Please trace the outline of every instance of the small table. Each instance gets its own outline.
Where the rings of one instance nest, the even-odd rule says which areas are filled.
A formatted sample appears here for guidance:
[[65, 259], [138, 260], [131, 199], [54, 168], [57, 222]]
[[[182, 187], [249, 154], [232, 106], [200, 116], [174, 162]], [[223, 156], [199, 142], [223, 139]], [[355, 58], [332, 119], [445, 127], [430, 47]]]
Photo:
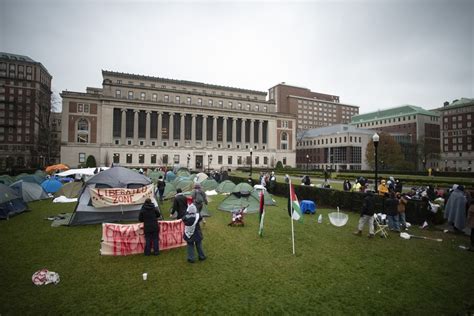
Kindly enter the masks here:
[[310, 200], [302, 200], [300, 204], [300, 209], [303, 214], [315, 214], [316, 210], [316, 207], [315, 202], [314, 202]]

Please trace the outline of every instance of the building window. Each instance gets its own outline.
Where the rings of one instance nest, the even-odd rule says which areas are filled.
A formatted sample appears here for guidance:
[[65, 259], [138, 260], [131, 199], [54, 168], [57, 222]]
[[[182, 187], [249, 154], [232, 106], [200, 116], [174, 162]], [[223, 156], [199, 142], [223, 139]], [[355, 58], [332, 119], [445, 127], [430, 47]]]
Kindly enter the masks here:
[[144, 163], [145, 157], [144, 159], [145, 155], [143, 154], [139, 154], [139, 163], [142, 164]]
[[213, 100], [208, 100], [208, 104], [209, 106], [213, 106]]
[[84, 110], [84, 104], [79, 103], [77, 109], [78, 112], [83, 112]]
[[167, 154], [163, 154], [162, 157], [162, 161], [163, 165], [167, 165], [168, 163], [168, 156]]
[[223, 156], [219, 155], [218, 158], [218, 164], [221, 165], [222, 165], [223, 161]]
[[113, 163], [117, 163], [116, 164], [120, 163], [120, 154], [118, 153], [114, 153], [113, 156]]
[[89, 141], [89, 124], [87, 120], [85, 119], [79, 119], [77, 123], [77, 140], [75, 140], [79, 143], [88, 143]]
[[158, 94], [154, 93], [152, 95], [152, 101], [156, 101], [155, 102], [157, 101], [157, 95]]
[[180, 96], [175, 96], [175, 102], [176, 104], [180, 104]]
[[132, 162], [132, 154], [127, 154], [126, 157], [126, 163], [131, 164]]
[[259, 105], [255, 105], [255, 111], [259, 111]]
[[223, 102], [221, 99], [218, 103], [220, 108], [224, 107], [223, 106]]
[[90, 105], [88, 104], [84, 104], [84, 111], [85, 113], [89, 113], [89, 111]]
[[242, 109], [242, 103], [238, 103], [237, 107], [238, 109]]
[[280, 138], [280, 149], [281, 149], [285, 150], [288, 149], [288, 134], [286, 132], [282, 132]]
[[191, 105], [191, 97], [187, 97], [187, 104], [190, 105]]
[[169, 95], [164, 95], [164, 102], [167, 102], [168, 104], [169, 100]]
[[228, 107], [231, 108], [233, 107], [233, 103], [232, 102], [228, 102]]
[[134, 94], [133, 91], [129, 91], [128, 94], [128, 99], [132, 100], [134, 98]]
[[267, 106], [264, 106], [263, 109], [264, 112], [267, 112]]
[[140, 97], [141, 100], [145, 100], [146, 96], [146, 93], [145, 92], [141, 92]]
[[234, 156], [228, 156], [228, 165], [232, 165], [233, 161], [232, 163], [233, 157]]
[[151, 164], [156, 164], [157, 156], [156, 154], [152, 154], [151, 157]]
[[86, 160], [86, 154], [84, 153], [79, 153], [79, 163], [84, 163]]
[[121, 90], [119, 90], [117, 89], [115, 93], [115, 97], [117, 98], [121, 98]]
[[198, 98], [198, 105], [201, 106], [202, 106], [202, 98]]
[[173, 160], [175, 164], [179, 164], [180, 160], [180, 156], [181, 155], [178, 154], [174, 155], [174, 156]]
[[242, 163], [242, 156], [237, 156], [237, 165], [241, 165]]

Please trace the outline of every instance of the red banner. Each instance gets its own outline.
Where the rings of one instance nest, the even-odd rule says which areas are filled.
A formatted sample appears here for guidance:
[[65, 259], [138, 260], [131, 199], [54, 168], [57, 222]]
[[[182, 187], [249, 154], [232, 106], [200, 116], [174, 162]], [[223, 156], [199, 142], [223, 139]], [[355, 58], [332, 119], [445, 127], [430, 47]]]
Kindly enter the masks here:
[[[143, 229], [143, 223], [125, 225], [121, 224], [103, 223], [101, 249], [100, 248], [101, 255], [123, 256], [135, 254], [144, 254], [145, 239]], [[159, 221], [160, 230], [159, 237], [159, 247], [160, 251], [184, 246], [187, 245], [183, 238], [184, 230], [184, 225], [182, 220], [175, 220], [173, 221]]]

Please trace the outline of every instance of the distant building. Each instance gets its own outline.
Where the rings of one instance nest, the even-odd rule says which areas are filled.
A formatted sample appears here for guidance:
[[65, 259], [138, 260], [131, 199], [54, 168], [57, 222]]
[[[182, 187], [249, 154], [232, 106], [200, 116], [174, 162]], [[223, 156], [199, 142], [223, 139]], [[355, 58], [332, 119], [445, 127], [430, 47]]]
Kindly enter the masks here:
[[473, 171], [474, 152], [473, 149], [474, 129], [473, 125], [474, 121], [474, 99], [466, 98], [454, 101], [450, 104], [446, 101], [444, 107], [437, 109], [441, 114], [442, 125], [441, 132], [442, 141], [441, 150], [441, 161], [444, 170], [463, 171]]
[[296, 161], [299, 168], [306, 169], [328, 169], [341, 171], [344, 170], [364, 170], [369, 169], [365, 156], [367, 145], [370, 141], [374, 133], [373, 131], [362, 129], [346, 124], [338, 124], [331, 126], [308, 130], [299, 133], [298, 136]]
[[50, 160], [49, 164], [56, 164], [60, 163], [61, 136], [61, 130], [62, 112], [51, 112], [50, 127], [51, 132], [50, 133]]
[[353, 117], [351, 125], [360, 128], [381, 131], [391, 134], [400, 145], [404, 154], [406, 161], [415, 163], [414, 167], [418, 170], [423, 170], [429, 168], [439, 168], [440, 140], [440, 119], [439, 114], [435, 111], [429, 111], [417, 106], [409, 105], [405, 105], [399, 107], [362, 114]]
[[87, 156], [93, 155], [99, 165], [108, 165], [114, 163], [130, 167], [151, 167], [181, 165], [194, 170], [248, 167], [273, 168], [279, 160], [285, 165], [295, 166], [296, 148], [295, 115], [277, 113], [274, 103], [266, 100], [266, 92], [187, 81], [162, 78], [108, 71], [103, 71], [102, 88], [87, 88], [86, 92], [63, 91], [61, 94], [63, 102], [62, 113], [61, 162], [75, 166], [85, 163]]
[[359, 113], [359, 108], [353, 105], [343, 104], [339, 102], [339, 96], [332, 95], [314, 92], [306, 88], [293, 86], [282, 83], [269, 89], [269, 100], [276, 103], [277, 112], [282, 113], [287, 113], [297, 115], [297, 130], [299, 131], [327, 126], [335, 124], [347, 123], [351, 122], [351, 118]]
[[33, 166], [43, 167], [48, 161], [48, 134], [49, 118], [51, 107], [51, 83], [52, 77], [43, 65], [26, 56], [0, 52], [0, 169], [2, 170], [16, 167], [21, 168]]

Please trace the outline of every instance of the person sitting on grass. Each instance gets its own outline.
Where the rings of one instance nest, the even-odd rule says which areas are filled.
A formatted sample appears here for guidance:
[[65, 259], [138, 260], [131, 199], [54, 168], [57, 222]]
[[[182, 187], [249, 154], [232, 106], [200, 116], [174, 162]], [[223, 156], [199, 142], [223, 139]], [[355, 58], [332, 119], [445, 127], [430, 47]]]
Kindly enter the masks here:
[[202, 261], [206, 259], [206, 257], [202, 249], [202, 243], [203, 237], [199, 222], [203, 219], [198, 212], [196, 207], [194, 204], [190, 204], [187, 209], [186, 214], [183, 218], [183, 221], [185, 225], [185, 231], [183, 237], [187, 244], [187, 260], [190, 264], [195, 262], [195, 258], [194, 245], [197, 251], [199, 260]]
[[374, 235], [374, 217], [375, 203], [373, 193], [370, 191], [368, 191], [365, 198], [364, 199], [361, 214], [359, 221], [358, 227], [358, 231], [354, 232], [354, 235], [360, 236], [362, 235], [362, 231], [366, 223], [368, 223], [369, 227], [369, 233], [368, 237], [373, 239]]
[[153, 243], [154, 255], [159, 255], [159, 228], [158, 219], [161, 219], [161, 215], [159, 210], [153, 203], [150, 198], [147, 198], [144, 203], [139, 214], [139, 221], [144, 223], [145, 244], [144, 252], [145, 256], [149, 256], [151, 253], [151, 245]]

